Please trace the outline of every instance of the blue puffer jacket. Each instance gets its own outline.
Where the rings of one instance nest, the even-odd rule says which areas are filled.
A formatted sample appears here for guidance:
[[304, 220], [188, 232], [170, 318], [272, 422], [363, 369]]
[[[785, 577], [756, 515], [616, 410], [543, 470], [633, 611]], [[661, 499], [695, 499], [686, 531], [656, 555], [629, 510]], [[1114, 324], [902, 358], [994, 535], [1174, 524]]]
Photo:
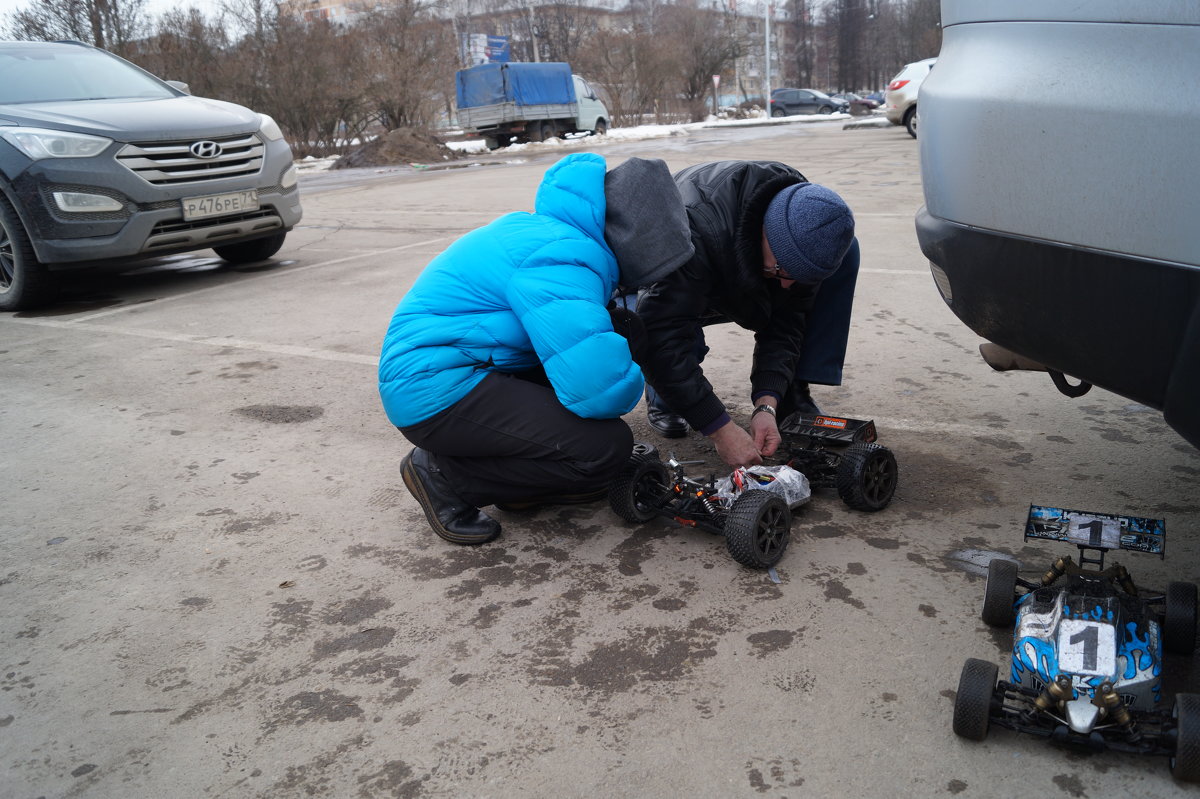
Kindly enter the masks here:
[[596, 154], [573, 154], [561, 160], [547, 172], [537, 192], [534, 213], [510, 213], [458, 239], [427, 266], [397, 307], [384, 340], [379, 367], [380, 394], [390, 422], [399, 427], [411, 426], [438, 413], [464, 397], [491, 371], [520, 372], [542, 364], [561, 404], [584, 418], [615, 418], [633, 409], [644, 390], [641, 369], [632, 361], [627, 341], [613, 330], [606, 306], [618, 278], [617, 262], [605, 239], [605, 160]]

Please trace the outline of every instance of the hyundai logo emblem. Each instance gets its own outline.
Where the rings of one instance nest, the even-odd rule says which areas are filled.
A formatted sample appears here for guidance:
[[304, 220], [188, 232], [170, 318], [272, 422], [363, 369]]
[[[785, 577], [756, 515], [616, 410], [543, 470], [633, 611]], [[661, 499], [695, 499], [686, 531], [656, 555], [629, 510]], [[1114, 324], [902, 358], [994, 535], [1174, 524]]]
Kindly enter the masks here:
[[220, 156], [222, 152], [222, 148], [218, 143], [207, 140], [194, 142], [189, 148], [192, 154], [198, 158], [205, 159], [211, 159]]

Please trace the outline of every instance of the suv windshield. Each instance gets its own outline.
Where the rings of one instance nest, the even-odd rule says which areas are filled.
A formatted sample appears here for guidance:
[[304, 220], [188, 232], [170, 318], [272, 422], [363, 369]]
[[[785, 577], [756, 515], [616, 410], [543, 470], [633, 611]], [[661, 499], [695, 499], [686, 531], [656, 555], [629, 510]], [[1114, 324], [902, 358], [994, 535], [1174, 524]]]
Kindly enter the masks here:
[[170, 90], [153, 78], [122, 61], [103, 52], [83, 47], [7, 44], [0, 46], [0, 105], [40, 102], [53, 102], [104, 99], [156, 99], [176, 96]]

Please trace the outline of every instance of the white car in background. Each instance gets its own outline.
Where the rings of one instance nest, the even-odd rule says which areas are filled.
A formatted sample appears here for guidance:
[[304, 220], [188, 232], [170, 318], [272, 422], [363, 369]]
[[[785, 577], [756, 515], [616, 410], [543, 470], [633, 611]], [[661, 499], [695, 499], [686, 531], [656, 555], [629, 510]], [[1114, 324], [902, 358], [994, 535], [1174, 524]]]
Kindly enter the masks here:
[[905, 65], [889, 84], [885, 93], [884, 109], [886, 118], [893, 124], [905, 126], [911, 136], [917, 138], [917, 106], [918, 90], [931, 71], [937, 59], [929, 58]]
[[[1148, 3], [1142, 0], [942, 0], [943, 43], [937, 67], [921, 87], [920, 158], [925, 204], [916, 217], [917, 236], [944, 301], [966, 325], [990, 342], [980, 349], [993, 368], [1045, 369], [1063, 392], [1076, 397], [1093, 384], [1163, 412], [1167, 422], [1192, 444], [1200, 447], [1200, 81], [1200, 1]], [[999, 75], [1003, 75], [1003, 99], [995, 93]], [[1066, 383], [1066, 374], [1084, 382]]]

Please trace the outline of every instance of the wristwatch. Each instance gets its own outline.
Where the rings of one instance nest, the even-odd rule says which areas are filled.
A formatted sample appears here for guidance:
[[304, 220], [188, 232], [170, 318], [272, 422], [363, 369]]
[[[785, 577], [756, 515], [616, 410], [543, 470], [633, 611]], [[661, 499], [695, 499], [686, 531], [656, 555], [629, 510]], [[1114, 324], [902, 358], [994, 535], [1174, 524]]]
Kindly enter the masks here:
[[768, 412], [772, 417], [776, 417], [776, 408], [766, 404], [760, 404], [754, 408], [751, 417], [752, 418], [760, 412]]

